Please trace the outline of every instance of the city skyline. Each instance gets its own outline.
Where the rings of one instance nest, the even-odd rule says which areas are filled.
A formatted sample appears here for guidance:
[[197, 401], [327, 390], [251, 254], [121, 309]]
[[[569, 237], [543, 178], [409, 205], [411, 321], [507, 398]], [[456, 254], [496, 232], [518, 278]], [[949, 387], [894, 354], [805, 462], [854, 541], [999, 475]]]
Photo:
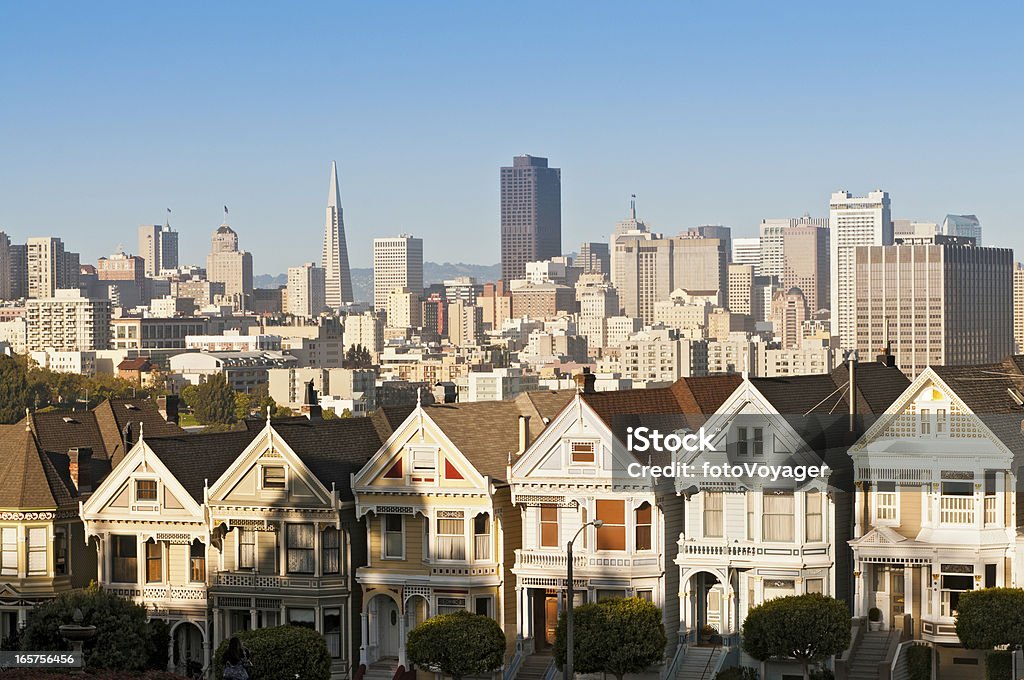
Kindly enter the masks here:
[[[667, 235], [705, 222], [732, 225], [734, 236], [754, 236], [761, 218], [826, 214], [828, 194], [845, 188], [858, 196], [881, 186], [892, 195], [894, 218], [940, 221], [946, 213], [978, 214], [989, 244], [1024, 249], [1009, 196], [1019, 183], [1022, 144], [1013, 119], [1021, 98], [1012, 66], [1022, 55], [1005, 11], [960, 7], [887, 7], [872, 39], [878, 47], [870, 54], [845, 48], [863, 29], [839, 10], [794, 5], [738, 12], [653, 5], [631, 13], [624, 25], [615, 8], [527, 5], [515, 16], [493, 8], [412, 8], [385, 16], [357, 7], [248, 8], [243, 15], [223, 7], [126, 11], [113, 23], [71, 4], [45, 16], [36, 7], [7, 7], [0, 34], [10, 55], [32, 54], [43, 29], [53, 49], [44, 57], [10, 59], [5, 79], [11, 107], [4, 114], [6, 164], [0, 169], [0, 228], [17, 241], [56, 233], [88, 263], [133, 240], [139, 225], [163, 222], [169, 206], [171, 226], [181, 234], [181, 262], [200, 263], [223, 204], [231, 206], [231, 224], [253, 254], [256, 273], [282, 273], [290, 266], [319, 259], [323, 225], [322, 169], [335, 157], [345, 181], [346, 228], [352, 267], [370, 266], [373, 238], [407, 231], [424, 237], [424, 260], [492, 264], [500, 261], [498, 170], [512, 154], [539, 154], [563, 170], [563, 251], [606, 237], [628, 212], [628, 195], [638, 194], [640, 218]], [[967, 26], [986, 36], [969, 51], [947, 49], [938, 36]], [[48, 206], [53, 168], [63, 167], [62, 199], [75, 220], [55, 219]], [[823, 93], [866, 77], [874, 82], [871, 101]], [[528, 118], [510, 103], [509, 92], [529, 87], [532, 98], [549, 104]], [[544, 50], [494, 50], [513, 36], [533, 47], [556, 46], [563, 55], [550, 69]], [[338, 24], [361, 27], [342, 43], [328, 38]], [[945, 106], [949, 92], [968, 92], [972, 106]], [[176, 62], [151, 46], [162, 39], [175, 43]], [[563, 18], [581, 21], [577, 36], [562, 35]], [[645, 50], [634, 50], [624, 31], [643, 41]], [[464, 39], [457, 51], [446, 44], [455, 33]], [[392, 38], [408, 45], [408, 52], [390, 50]], [[273, 37], [273, 53], [259, 48]]]

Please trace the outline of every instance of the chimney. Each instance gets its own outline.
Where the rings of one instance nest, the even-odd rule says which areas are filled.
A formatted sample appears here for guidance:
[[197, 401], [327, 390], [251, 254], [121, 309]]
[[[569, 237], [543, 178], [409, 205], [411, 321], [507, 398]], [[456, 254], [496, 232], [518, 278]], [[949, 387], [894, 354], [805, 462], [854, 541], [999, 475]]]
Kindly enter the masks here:
[[530, 444], [530, 437], [529, 428], [530, 416], [520, 415], [518, 423], [519, 435], [519, 448], [516, 455], [522, 455], [526, 451]]
[[848, 355], [847, 363], [848, 367], [848, 394], [849, 416], [849, 431], [854, 433], [857, 429], [856, 424], [857, 413], [856, 370], [857, 360], [855, 351], [851, 351]]
[[312, 379], [306, 383], [305, 397], [300, 409], [300, 413], [306, 416], [309, 421], [322, 421], [322, 409], [319, 403], [317, 391], [314, 387]]
[[891, 341], [887, 340], [886, 345], [881, 351], [881, 352], [876, 358], [878, 362], [884, 366], [892, 368], [896, 368], [896, 361], [891, 348]]
[[171, 423], [175, 425], [179, 425], [179, 398], [176, 394], [157, 397], [157, 403], [159, 412], [166, 422]]
[[69, 475], [79, 495], [92, 491], [91, 480], [88, 469], [92, 454], [91, 448], [85, 447], [73, 447], [68, 449], [69, 467]]
[[589, 368], [584, 368], [582, 373], [575, 376], [574, 377], [578, 391], [587, 394], [592, 394], [596, 392], [596, 374], [592, 373]]

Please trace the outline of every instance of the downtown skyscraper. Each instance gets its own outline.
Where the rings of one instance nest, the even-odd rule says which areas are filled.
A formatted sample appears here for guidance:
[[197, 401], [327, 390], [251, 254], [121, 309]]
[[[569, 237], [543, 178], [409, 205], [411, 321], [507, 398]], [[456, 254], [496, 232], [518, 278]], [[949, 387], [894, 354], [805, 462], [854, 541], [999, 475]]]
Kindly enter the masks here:
[[525, 278], [525, 266], [527, 262], [544, 260], [561, 255], [561, 220], [560, 169], [548, 167], [548, 159], [526, 155], [513, 157], [513, 166], [500, 168], [501, 203], [501, 252], [502, 280], [507, 281]]
[[325, 302], [328, 308], [336, 311], [343, 305], [354, 301], [341, 202], [336, 162], [332, 161], [330, 182], [325, 224], [322, 259], [322, 267], [325, 273]]

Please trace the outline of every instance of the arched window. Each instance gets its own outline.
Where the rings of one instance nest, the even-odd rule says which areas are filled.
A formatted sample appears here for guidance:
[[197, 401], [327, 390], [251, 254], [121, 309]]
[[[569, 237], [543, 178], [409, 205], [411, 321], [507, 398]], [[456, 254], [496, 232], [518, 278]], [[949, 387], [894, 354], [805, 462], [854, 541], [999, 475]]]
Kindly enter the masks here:
[[652, 549], [652, 508], [649, 502], [645, 502], [635, 509], [635, 549], [639, 551]]
[[197, 538], [190, 544], [190, 559], [189, 563], [190, 581], [199, 583], [205, 582], [206, 576], [206, 545]]

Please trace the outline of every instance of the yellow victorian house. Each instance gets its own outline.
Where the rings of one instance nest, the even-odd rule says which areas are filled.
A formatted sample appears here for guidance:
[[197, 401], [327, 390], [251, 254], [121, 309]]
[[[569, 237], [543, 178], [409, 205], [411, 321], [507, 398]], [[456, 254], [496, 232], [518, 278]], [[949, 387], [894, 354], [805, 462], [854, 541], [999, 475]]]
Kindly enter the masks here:
[[507, 473], [508, 461], [523, 451], [573, 396], [567, 392], [526, 393], [510, 401], [418, 406], [351, 480], [358, 516], [367, 518], [367, 565], [356, 571], [363, 598], [360, 661], [370, 667], [371, 676], [406, 663], [405, 646], [407, 632], [434, 614], [465, 610], [495, 618], [505, 631], [509, 652], [513, 651], [516, 634], [515, 580], [511, 571], [521, 540], [521, 515], [512, 505]]

